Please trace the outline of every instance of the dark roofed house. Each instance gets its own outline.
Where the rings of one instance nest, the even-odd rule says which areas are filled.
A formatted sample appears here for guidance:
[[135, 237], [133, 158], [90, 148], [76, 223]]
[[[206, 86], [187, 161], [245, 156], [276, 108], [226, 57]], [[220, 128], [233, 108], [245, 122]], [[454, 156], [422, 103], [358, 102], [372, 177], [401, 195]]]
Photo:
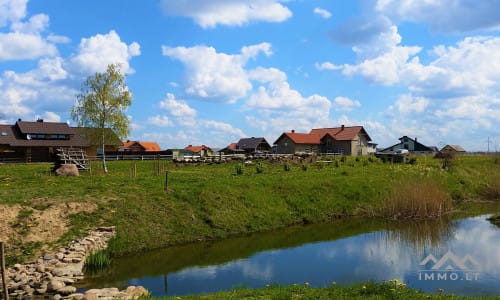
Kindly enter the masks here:
[[236, 146], [237, 149], [240, 149], [246, 151], [244, 152], [248, 154], [263, 153], [267, 153], [271, 152], [271, 147], [264, 137], [252, 137], [250, 138], [244, 138], [240, 139]]
[[385, 154], [389, 154], [396, 153], [399, 151], [406, 150], [411, 153], [418, 154], [430, 154], [436, 152], [434, 147], [427, 146], [419, 142], [418, 142], [417, 138], [413, 139], [407, 136], [402, 136], [404, 137], [399, 138], [400, 142], [396, 144], [379, 151], [379, 153]]
[[18, 120], [15, 125], [0, 125], [0, 155], [7, 153], [28, 162], [45, 162], [54, 161], [56, 149], [63, 148], [85, 148], [89, 147], [89, 143], [77, 133], [75, 129], [71, 127], [66, 123], [52, 122], [44, 122], [41, 118], [35, 122], [29, 122]]
[[229, 145], [224, 148], [219, 150], [218, 153], [221, 154], [227, 155], [234, 154], [245, 154], [245, 152], [243, 149], [239, 149], [238, 147], [238, 143], [230, 143]]

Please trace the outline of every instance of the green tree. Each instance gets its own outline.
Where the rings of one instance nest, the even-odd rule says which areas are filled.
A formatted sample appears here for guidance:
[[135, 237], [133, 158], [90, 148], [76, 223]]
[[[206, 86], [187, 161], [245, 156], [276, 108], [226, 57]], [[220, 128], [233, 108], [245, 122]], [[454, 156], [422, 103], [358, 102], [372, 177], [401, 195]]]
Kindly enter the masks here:
[[78, 124], [78, 126], [86, 127], [99, 128], [102, 141], [102, 158], [104, 173], [108, 172], [106, 164], [105, 151], [105, 129], [110, 128], [122, 139], [126, 138], [129, 133], [129, 119], [124, 113], [132, 101], [132, 96], [125, 83], [125, 78], [120, 72], [118, 64], [110, 64], [104, 73], [97, 72], [94, 76], [88, 76], [82, 86], [82, 91], [77, 97], [77, 102], [71, 112], [71, 116]]

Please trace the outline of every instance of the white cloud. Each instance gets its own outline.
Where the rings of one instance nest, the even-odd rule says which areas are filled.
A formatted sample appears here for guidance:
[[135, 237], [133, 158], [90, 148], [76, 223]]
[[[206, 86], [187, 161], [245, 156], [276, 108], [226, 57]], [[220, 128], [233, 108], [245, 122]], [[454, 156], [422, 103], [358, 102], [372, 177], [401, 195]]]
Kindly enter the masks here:
[[375, 6], [375, 11], [379, 12], [391, 17], [396, 21], [409, 21], [428, 24], [433, 31], [444, 32], [465, 32], [477, 30], [500, 30], [500, 18], [498, 18], [498, 11], [500, 11], [500, 2], [496, 0], [485, 0], [472, 2], [467, 0], [433, 1], [411, 0], [402, 1], [398, 0], [378, 0]]
[[234, 128], [232, 125], [227, 123], [210, 120], [206, 120], [201, 122], [202, 125], [212, 134], [219, 134], [223, 136], [234, 137], [240, 138], [245, 136], [245, 134], [242, 130], [238, 128]]
[[[268, 128], [275, 130], [293, 129], [300, 130], [309, 130], [313, 127], [324, 126], [330, 126], [329, 114], [331, 106], [331, 101], [327, 98], [323, 96], [315, 94], [304, 98], [299, 91], [292, 89], [287, 81], [287, 77], [285, 73], [275, 68], [263, 68], [261, 67], [249, 72], [249, 77], [253, 80], [259, 81], [262, 85], [249, 97], [244, 106], [244, 109], [248, 109], [256, 110], [258, 115], [247, 115], [247, 121], [251, 126], [258, 127], [264, 131]], [[266, 120], [266, 122], [259, 122], [259, 120]], [[275, 135], [281, 132], [274, 132]]]
[[164, 116], [156, 115], [148, 118], [148, 122], [151, 126], [152, 125], [160, 127], [169, 127], [174, 126], [174, 124], [172, 120], [167, 116]]
[[240, 55], [237, 54], [233, 55], [222, 53], [218, 53], [213, 47], [197, 46], [188, 48], [184, 47], [172, 47], [162, 46], [163, 55], [179, 60], [186, 66], [185, 82], [185, 92], [190, 95], [215, 101], [220, 101], [234, 103], [239, 99], [245, 97], [247, 93], [252, 87], [244, 67], [248, 60], [254, 58], [261, 52], [267, 55], [271, 55], [270, 44], [266, 43], [243, 47]]
[[161, 109], [163, 109], [173, 116], [178, 117], [189, 117], [194, 118], [196, 115], [196, 111], [183, 101], [179, 100], [177, 100], [173, 94], [169, 93], [168, 93], [165, 99], [161, 101], [159, 105]]
[[25, 17], [26, 13], [26, 8], [28, 0], [0, 0], [0, 28], [11, 22], [15, 22]]
[[322, 17], [323, 18], [327, 19], [331, 17], [333, 15], [327, 10], [323, 9], [319, 7], [315, 7], [317, 8], [314, 8], [313, 12], [318, 15]]
[[12, 32], [0, 33], [0, 61], [11, 60], [34, 59], [39, 57], [56, 56], [58, 53], [57, 48], [49, 41], [41, 35], [41, 32], [45, 30], [49, 22], [48, 16], [43, 14], [39, 14], [31, 17], [26, 23], [20, 22], [12, 23]]
[[[398, 112], [402, 114], [416, 113], [420, 113], [424, 111], [427, 107], [429, 104], [429, 99], [422, 97], [414, 97], [410, 94], [407, 94], [400, 96], [400, 98], [396, 101], [395, 106]], [[392, 107], [389, 109], [393, 109]]]
[[163, 11], [166, 15], [183, 16], [191, 18], [199, 25], [204, 28], [215, 28], [218, 24], [232, 26], [241, 26], [250, 22], [283, 22], [292, 16], [292, 12], [285, 6], [280, 3], [280, 0], [234, 0], [230, 1], [222, 0], [213, 0], [209, 1], [201, 0], [162, 0], [161, 4]]
[[321, 70], [340, 70], [344, 67], [336, 65], [330, 62], [324, 62], [322, 63], [315, 63], [315, 65], [316, 69]]
[[334, 101], [337, 110], [346, 111], [350, 111], [355, 108], [361, 106], [361, 103], [357, 100], [353, 100], [349, 98], [345, 97], [336, 97]]
[[89, 38], [83, 38], [80, 43], [78, 53], [70, 59], [71, 65], [73, 72], [79, 72], [82, 74], [89, 75], [98, 72], [103, 72], [109, 64], [116, 63], [120, 65], [122, 72], [126, 74], [132, 73], [135, 71], [130, 67], [129, 62], [132, 57], [140, 55], [140, 46], [138, 43], [134, 42], [129, 45], [121, 41], [120, 36], [112, 29], [108, 34], [98, 34]]
[[[48, 112], [45, 112], [41, 118], [45, 121], [50, 122], [59, 122], [61, 121], [61, 117], [56, 113], [47, 111]], [[38, 119], [39, 117], [40, 116], [36, 116], [35, 119]]]

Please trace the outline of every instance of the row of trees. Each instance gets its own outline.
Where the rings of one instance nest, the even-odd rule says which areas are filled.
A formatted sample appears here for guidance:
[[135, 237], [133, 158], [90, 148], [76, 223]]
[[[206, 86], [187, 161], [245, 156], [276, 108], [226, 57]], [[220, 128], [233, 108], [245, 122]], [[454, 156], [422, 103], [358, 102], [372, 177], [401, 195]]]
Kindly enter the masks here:
[[105, 155], [105, 132], [106, 128], [110, 128], [122, 139], [126, 138], [129, 133], [129, 120], [125, 112], [132, 102], [132, 95], [125, 83], [125, 77], [121, 73], [119, 64], [112, 64], [107, 66], [106, 71], [102, 73], [98, 72], [94, 75], [88, 77], [83, 84], [81, 92], [77, 97], [77, 102], [71, 112], [72, 119], [76, 121], [78, 126], [95, 128], [99, 129], [103, 152], [102, 159], [104, 173], [108, 172]]

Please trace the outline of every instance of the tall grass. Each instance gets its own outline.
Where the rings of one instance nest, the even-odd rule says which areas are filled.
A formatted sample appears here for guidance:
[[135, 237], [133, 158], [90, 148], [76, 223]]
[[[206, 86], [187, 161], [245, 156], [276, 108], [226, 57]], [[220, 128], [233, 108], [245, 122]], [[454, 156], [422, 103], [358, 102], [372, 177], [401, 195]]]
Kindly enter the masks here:
[[382, 216], [393, 219], [421, 219], [438, 217], [450, 212], [452, 205], [450, 196], [445, 189], [433, 180], [425, 178], [420, 179], [415, 178], [411, 179], [405, 179], [395, 183], [387, 195], [384, 202], [383, 207], [381, 212]]
[[92, 272], [100, 271], [106, 269], [111, 263], [111, 258], [108, 250], [100, 250], [98, 251], [92, 252], [86, 259], [84, 265], [84, 267], [85, 271]]

